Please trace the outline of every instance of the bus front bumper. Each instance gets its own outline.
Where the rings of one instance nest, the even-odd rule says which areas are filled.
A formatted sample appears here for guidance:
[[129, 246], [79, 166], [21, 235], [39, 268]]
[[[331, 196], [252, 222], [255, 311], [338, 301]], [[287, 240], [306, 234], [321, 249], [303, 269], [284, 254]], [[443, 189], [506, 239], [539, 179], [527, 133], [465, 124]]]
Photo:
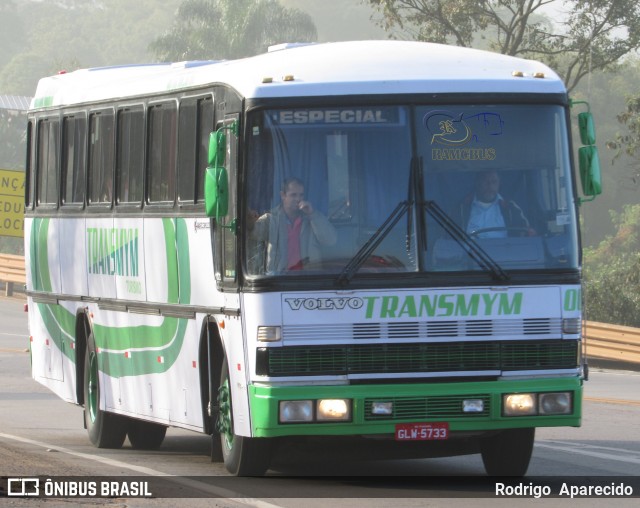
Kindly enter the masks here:
[[568, 426], [580, 427], [582, 406], [582, 381], [578, 376], [535, 379], [436, 383], [305, 386], [274, 386], [254, 384], [249, 386], [249, 392], [253, 437], [375, 435], [395, 435], [400, 424], [419, 423], [445, 425], [452, 436], [458, 433], [472, 433], [514, 428]]

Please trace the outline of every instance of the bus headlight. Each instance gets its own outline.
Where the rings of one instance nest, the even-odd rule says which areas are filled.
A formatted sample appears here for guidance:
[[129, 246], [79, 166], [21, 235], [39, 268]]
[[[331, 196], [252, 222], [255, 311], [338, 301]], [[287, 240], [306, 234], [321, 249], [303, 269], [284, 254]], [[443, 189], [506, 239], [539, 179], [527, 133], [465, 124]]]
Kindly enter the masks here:
[[520, 394], [508, 394], [503, 396], [503, 411], [505, 416], [524, 416], [537, 414], [536, 394], [522, 393]]
[[539, 395], [539, 413], [544, 415], [561, 414], [572, 414], [572, 401], [571, 392], [559, 392], [557, 393], [544, 393]]
[[503, 395], [503, 416], [530, 416], [534, 415], [543, 416], [563, 415], [572, 414], [573, 410], [573, 392], [567, 392], [530, 393], [508, 394]]
[[313, 421], [313, 401], [309, 400], [295, 400], [293, 401], [281, 401], [279, 405], [279, 421], [282, 423], [309, 422]]
[[317, 401], [317, 421], [349, 421], [351, 418], [351, 413], [350, 400], [346, 399], [325, 399]]
[[279, 401], [279, 423], [301, 423], [324, 422], [349, 422], [352, 418], [351, 408], [352, 404], [350, 399], [322, 399], [318, 400], [303, 400]]

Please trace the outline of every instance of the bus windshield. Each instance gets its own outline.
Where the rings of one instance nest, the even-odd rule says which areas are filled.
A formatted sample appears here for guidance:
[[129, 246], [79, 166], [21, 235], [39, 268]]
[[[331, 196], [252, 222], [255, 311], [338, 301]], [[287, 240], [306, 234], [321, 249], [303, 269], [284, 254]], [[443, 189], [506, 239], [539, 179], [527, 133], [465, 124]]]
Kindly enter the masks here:
[[[346, 278], [368, 274], [396, 274], [404, 272], [488, 272], [501, 274], [525, 270], [578, 268], [577, 243], [565, 111], [560, 105], [512, 105], [388, 106], [280, 109], [254, 112], [249, 118], [250, 137], [248, 145], [245, 266], [248, 277], [292, 276], [320, 274]], [[482, 259], [488, 259], [497, 268], [488, 269]]]

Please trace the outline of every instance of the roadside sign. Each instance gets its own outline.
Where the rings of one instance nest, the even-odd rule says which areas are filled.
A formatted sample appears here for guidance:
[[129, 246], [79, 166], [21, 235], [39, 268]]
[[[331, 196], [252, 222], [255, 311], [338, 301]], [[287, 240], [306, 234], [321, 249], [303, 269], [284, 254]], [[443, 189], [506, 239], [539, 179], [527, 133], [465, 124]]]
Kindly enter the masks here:
[[25, 174], [23, 171], [16, 171], [0, 169], [0, 236], [23, 237], [24, 231], [24, 196]]

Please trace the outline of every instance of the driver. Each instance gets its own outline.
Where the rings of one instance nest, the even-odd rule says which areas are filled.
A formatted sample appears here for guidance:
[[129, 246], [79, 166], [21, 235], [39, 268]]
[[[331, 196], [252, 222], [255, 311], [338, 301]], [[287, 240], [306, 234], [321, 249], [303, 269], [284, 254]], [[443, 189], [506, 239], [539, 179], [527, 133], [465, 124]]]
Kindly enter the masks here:
[[515, 235], [533, 235], [529, 223], [522, 210], [515, 202], [502, 197], [499, 192], [500, 178], [497, 171], [493, 170], [480, 172], [476, 179], [474, 193], [461, 204], [461, 215], [465, 231], [479, 238], [504, 238], [515, 231]]

